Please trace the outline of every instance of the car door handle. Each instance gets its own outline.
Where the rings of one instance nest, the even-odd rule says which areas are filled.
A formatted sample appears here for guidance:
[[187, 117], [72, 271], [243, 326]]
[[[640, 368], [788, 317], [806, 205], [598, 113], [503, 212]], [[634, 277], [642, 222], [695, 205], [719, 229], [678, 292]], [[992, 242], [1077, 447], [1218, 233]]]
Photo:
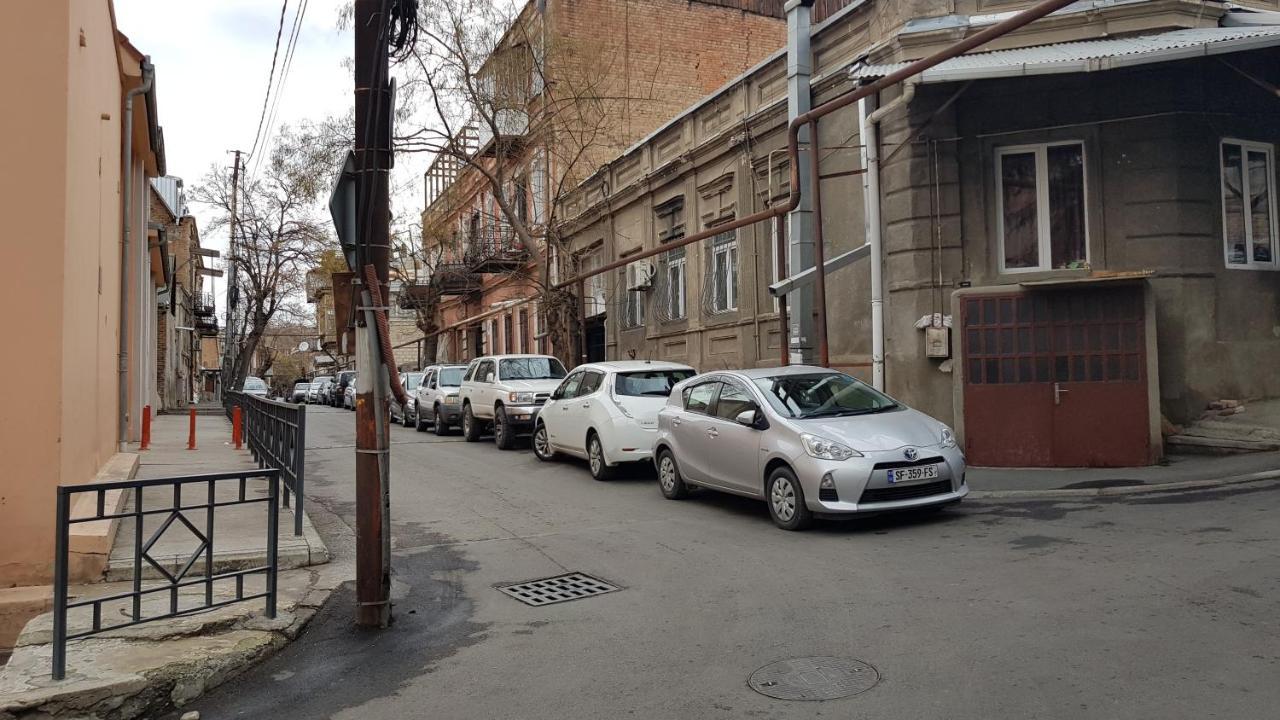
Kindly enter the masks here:
[[719, 433], [715, 428], [708, 428], [707, 433], [709, 437], [718, 437]]
[[585, 408], [589, 408], [590, 406], [590, 402], [583, 402], [581, 405], [581, 407]]
[[671, 419], [671, 425], [674, 427], [678, 427], [681, 423], [681, 419], [677, 417]]

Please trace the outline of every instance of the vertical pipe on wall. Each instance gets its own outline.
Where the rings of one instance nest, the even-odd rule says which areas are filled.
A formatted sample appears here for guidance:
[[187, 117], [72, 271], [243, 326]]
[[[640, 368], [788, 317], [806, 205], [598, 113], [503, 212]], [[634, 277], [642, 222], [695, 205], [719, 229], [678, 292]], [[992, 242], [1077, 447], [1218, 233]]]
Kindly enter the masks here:
[[[129, 378], [129, 320], [129, 256], [131, 241], [133, 170], [132, 156], [133, 112], [135, 98], [150, 91], [154, 80], [154, 69], [147, 55], [141, 63], [142, 83], [126, 92], [124, 100], [124, 146], [122, 156], [123, 191], [122, 206], [122, 242], [121, 247], [119, 341], [118, 435], [117, 440], [121, 451], [127, 449], [128, 438], [129, 404], [128, 386]], [[141, 299], [141, 284], [143, 279], [139, 278], [139, 299]]]
[[876, 108], [875, 95], [859, 99], [860, 133], [866, 171], [863, 175], [865, 234], [869, 248], [871, 271], [872, 364], [873, 386], [878, 390], [885, 389], [883, 303], [882, 250], [880, 203], [880, 167], [878, 129], [872, 117]]

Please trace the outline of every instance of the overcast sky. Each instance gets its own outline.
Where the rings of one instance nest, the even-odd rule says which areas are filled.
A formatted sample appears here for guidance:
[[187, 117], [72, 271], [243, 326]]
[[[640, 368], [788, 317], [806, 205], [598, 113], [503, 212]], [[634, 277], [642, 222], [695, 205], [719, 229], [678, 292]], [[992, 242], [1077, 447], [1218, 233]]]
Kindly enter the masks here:
[[[283, 0], [115, 0], [118, 27], [142, 53], [150, 55], [156, 70], [156, 87], [160, 122], [164, 129], [168, 173], [184, 178], [188, 187], [196, 185], [213, 164], [231, 165], [233, 150], [250, 151], [262, 110]], [[293, 61], [280, 100], [274, 127], [347, 112], [352, 105], [353, 79], [343, 62], [353, 54], [351, 30], [338, 31], [338, 13], [345, 0], [309, 0]], [[226, 235], [204, 232], [210, 210], [192, 203], [191, 210], [201, 224], [203, 246], [226, 250]], [[300, 0], [289, 0], [280, 50], [280, 64]], [[422, 158], [398, 160], [397, 174], [421, 173]], [[221, 308], [226, 278], [215, 281]], [[398, 212], [420, 213], [421, 208], [397, 208]], [[256, 155], [265, 156], [264, 147]]]

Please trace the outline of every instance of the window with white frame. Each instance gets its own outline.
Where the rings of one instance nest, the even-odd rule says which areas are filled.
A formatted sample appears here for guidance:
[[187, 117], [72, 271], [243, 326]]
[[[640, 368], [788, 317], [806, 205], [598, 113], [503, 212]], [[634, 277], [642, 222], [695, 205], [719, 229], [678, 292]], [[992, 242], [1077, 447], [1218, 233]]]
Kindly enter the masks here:
[[628, 289], [627, 273], [625, 266], [618, 276], [619, 284], [619, 290], [622, 294], [621, 303], [622, 315], [620, 321], [622, 329], [635, 329], [643, 327], [645, 322], [644, 304], [645, 298], [644, 291]]
[[1068, 142], [998, 148], [996, 152], [997, 206], [997, 222], [1002, 272], [1017, 272], [1088, 267], [1088, 243], [1086, 198], [1085, 152], [1083, 142]]
[[657, 299], [663, 319], [669, 321], [681, 320], [687, 318], [686, 293], [686, 252], [684, 247], [672, 249], [661, 255], [661, 276], [655, 285], [658, 289]]
[[707, 309], [712, 314], [734, 311], [738, 306], [738, 244], [735, 230], [717, 234], [713, 239], [710, 258]]
[[1280, 267], [1280, 261], [1277, 257], [1278, 241], [1275, 189], [1274, 147], [1269, 144], [1230, 139], [1222, 141], [1221, 162], [1222, 203], [1225, 262], [1228, 268], [1274, 270]]
[[[606, 312], [606, 279], [604, 274], [595, 274], [585, 280], [586, 300], [585, 313], [586, 317], [594, 317]], [[599, 268], [602, 264], [601, 251], [595, 250], [583, 256], [580, 266], [582, 272], [589, 272]]]

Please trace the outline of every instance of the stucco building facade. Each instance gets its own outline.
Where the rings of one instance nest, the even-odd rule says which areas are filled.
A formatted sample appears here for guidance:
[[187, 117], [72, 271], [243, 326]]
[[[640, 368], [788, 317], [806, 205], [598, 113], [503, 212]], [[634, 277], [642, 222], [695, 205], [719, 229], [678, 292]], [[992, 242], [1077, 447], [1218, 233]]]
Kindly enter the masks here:
[[[860, 249], [878, 232], [881, 251], [831, 271], [826, 283], [830, 364], [872, 380], [875, 373], [871, 265], [878, 260], [883, 277], [883, 376], [886, 391], [958, 427], [976, 465], [1135, 465], [1162, 457], [1161, 417], [1179, 423], [1194, 419], [1211, 399], [1280, 396], [1280, 336], [1280, 291], [1275, 204], [1280, 16], [1275, 2], [1237, 3], [1234, 8], [1212, 0], [1083, 1], [868, 101], [837, 110], [818, 124], [825, 257]], [[563, 233], [573, 238], [573, 251], [612, 262], [786, 200], [790, 191], [786, 145], [786, 53], [779, 52], [683, 112], [620, 155], [565, 200]], [[785, 344], [795, 356], [815, 357], [817, 340], [779, 327], [776, 303], [766, 287], [779, 278], [774, 225], [762, 223], [655, 257], [636, 269], [620, 269], [596, 282], [605, 317], [602, 354], [610, 358], [649, 357], [687, 362], [702, 370], [777, 364]], [[1033, 4], [1013, 1], [893, 2], [850, 2], [811, 28], [812, 103], [818, 105]], [[877, 167], [878, 195], [868, 193], [869, 174]], [[795, 274], [795, 243], [785, 236]]]
[[[56, 486], [91, 482], [103, 469], [133, 467], [120, 450], [138, 434], [141, 406], [156, 402], [156, 291], [164, 285], [162, 248], [148, 247], [149, 178], [164, 174], [164, 156], [154, 91], [135, 93], [132, 126], [125, 126], [126, 93], [142, 87], [152, 71], [144, 56], [116, 31], [112, 3], [65, 0], [19, 0], [0, 7], [0, 57], [13, 69], [8, 91], [21, 100], [0, 118], [0, 143], [10, 171], [0, 181], [0, 203], [6, 219], [3, 301], [21, 311], [20, 352], [5, 353], [3, 373], [12, 380], [3, 414], [2, 441], [7, 467], [0, 479], [0, 619], [0, 647], [11, 639], [4, 631], [46, 602], [52, 570]], [[73, 571], [90, 573], [104, 561], [110, 538], [76, 538], [71, 551], [84, 554], [83, 562], [73, 562]]]

